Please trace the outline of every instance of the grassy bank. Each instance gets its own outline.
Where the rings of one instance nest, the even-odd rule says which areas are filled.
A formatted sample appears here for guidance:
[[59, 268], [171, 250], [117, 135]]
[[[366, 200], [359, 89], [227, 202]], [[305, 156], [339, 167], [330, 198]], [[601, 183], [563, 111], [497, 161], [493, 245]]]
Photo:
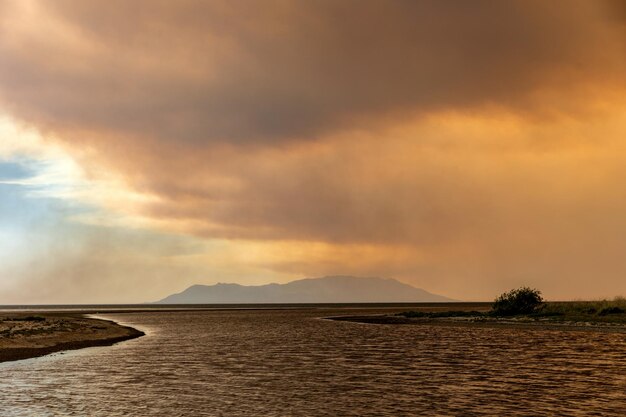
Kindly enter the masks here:
[[517, 320], [524, 319], [530, 321], [575, 322], [592, 323], [603, 323], [626, 324], [626, 298], [616, 298], [611, 300], [564, 302], [547, 302], [543, 303], [531, 313], [501, 315], [493, 310], [484, 312], [478, 311], [438, 311], [434, 312], [422, 311], [409, 311], [397, 313], [397, 316], [412, 319], [446, 319], [473, 318], [477, 320], [502, 319]]
[[550, 318], [555, 320], [583, 321], [613, 323], [626, 323], [626, 299], [622, 298], [617, 298], [613, 300], [586, 301], [570, 302], [552, 302], [546, 303], [535, 313], [529, 316], [540, 318]]

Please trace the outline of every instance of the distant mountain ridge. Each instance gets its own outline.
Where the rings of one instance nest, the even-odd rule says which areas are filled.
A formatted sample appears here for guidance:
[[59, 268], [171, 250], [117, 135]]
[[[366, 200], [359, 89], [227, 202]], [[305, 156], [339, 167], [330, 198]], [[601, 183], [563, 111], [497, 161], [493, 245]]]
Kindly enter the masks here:
[[450, 302], [454, 300], [405, 284], [393, 279], [370, 277], [365, 278], [349, 276], [328, 276], [319, 278], [307, 278], [294, 281], [284, 284], [271, 284], [255, 286], [245, 286], [238, 284], [219, 283], [214, 285], [194, 285], [179, 293], [171, 295], [155, 303], [162, 304], [230, 304], [293, 303], [347, 303], [370, 302]]

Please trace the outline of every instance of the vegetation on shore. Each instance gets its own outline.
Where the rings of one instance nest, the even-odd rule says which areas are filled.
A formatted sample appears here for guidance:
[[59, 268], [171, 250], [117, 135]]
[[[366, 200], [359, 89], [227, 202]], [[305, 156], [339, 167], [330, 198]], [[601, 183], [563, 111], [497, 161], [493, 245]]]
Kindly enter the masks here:
[[544, 301], [539, 290], [534, 289], [527, 287], [521, 287], [502, 294], [494, 301], [491, 312], [494, 316], [510, 316], [524, 314], [532, 314], [537, 312], [542, 306]]
[[619, 324], [626, 324], [626, 299], [621, 297], [609, 300], [566, 302], [544, 302], [540, 291], [526, 287], [521, 288], [512, 290], [499, 296], [494, 302], [490, 311], [483, 312], [477, 311], [440, 311], [434, 312], [414, 311], [400, 312], [396, 315], [408, 318], [474, 318], [478, 320], [500, 319], [529, 320], [559, 322], [610, 323]]
[[568, 320], [569, 321], [584, 321], [595, 322], [618, 323], [626, 323], [626, 298], [618, 297], [612, 300], [587, 301], [569, 302], [555, 302], [545, 303], [540, 310], [533, 314], [532, 317], [543, 318], [549, 318], [558, 321]]

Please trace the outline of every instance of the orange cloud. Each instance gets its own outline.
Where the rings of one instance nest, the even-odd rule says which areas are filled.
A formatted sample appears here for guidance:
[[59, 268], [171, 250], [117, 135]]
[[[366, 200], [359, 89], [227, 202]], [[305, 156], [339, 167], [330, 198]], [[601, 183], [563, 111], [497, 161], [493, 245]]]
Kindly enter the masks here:
[[[113, 3], [57, 1], [14, 4], [1, 9], [0, 102], [12, 116], [32, 124], [70, 152], [94, 182], [107, 180], [118, 191], [99, 203], [113, 213], [126, 214], [145, 227], [192, 236], [224, 245], [219, 271], [235, 270], [242, 281], [254, 274], [268, 279], [334, 273], [395, 276], [457, 298], [486, 298], [515, 284], [537, 285], [556, 298], [609, 295], [626, 292], [622, 279], [626, 266], [620, 255], [626, 244], [622, 217], [626, 204], [623, 188], [626, 128], [624, 21], [612, 2], [480, 2], [469, 5], [456, 1], [384, 2], [301, 2], [251, 3], [245, 9], [228, 2], [155, 2]], [[208, 262], [201, 253], [189, 262]]]

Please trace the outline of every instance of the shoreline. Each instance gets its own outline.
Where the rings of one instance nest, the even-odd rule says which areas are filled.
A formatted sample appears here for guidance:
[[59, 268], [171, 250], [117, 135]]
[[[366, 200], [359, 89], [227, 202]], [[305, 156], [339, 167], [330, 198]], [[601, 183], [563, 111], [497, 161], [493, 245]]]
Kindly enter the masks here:
[[0, 314], [0, 363], [39, 357], [58, 352], [100, 346], [109, 346], [120, 342], [137, 338], [145, 335], [145, 333], [132, 327], [121, 325], [113, 321], [104, 319], [87, 317], [82, 314], [62, 314], [48, 313], [34, 314], [20, 313]]
[[466, 318], [461, 319], [455, 318], [408, 318], [400, 316], [380, 315], [356, 315], [354, 316], [342, 316], [322, 317], [324, 320], [376, 325], [418, 325], [452, 327], [500, 328], [530, 330], [582, 331], [608, 332], [615, 333], [626, 333], [626, 325], [622, 324], [611, 324], [599, 322], [576, 322], [541, 320], [525, 320], [505, 319], [483, 320], [474, 320]]

